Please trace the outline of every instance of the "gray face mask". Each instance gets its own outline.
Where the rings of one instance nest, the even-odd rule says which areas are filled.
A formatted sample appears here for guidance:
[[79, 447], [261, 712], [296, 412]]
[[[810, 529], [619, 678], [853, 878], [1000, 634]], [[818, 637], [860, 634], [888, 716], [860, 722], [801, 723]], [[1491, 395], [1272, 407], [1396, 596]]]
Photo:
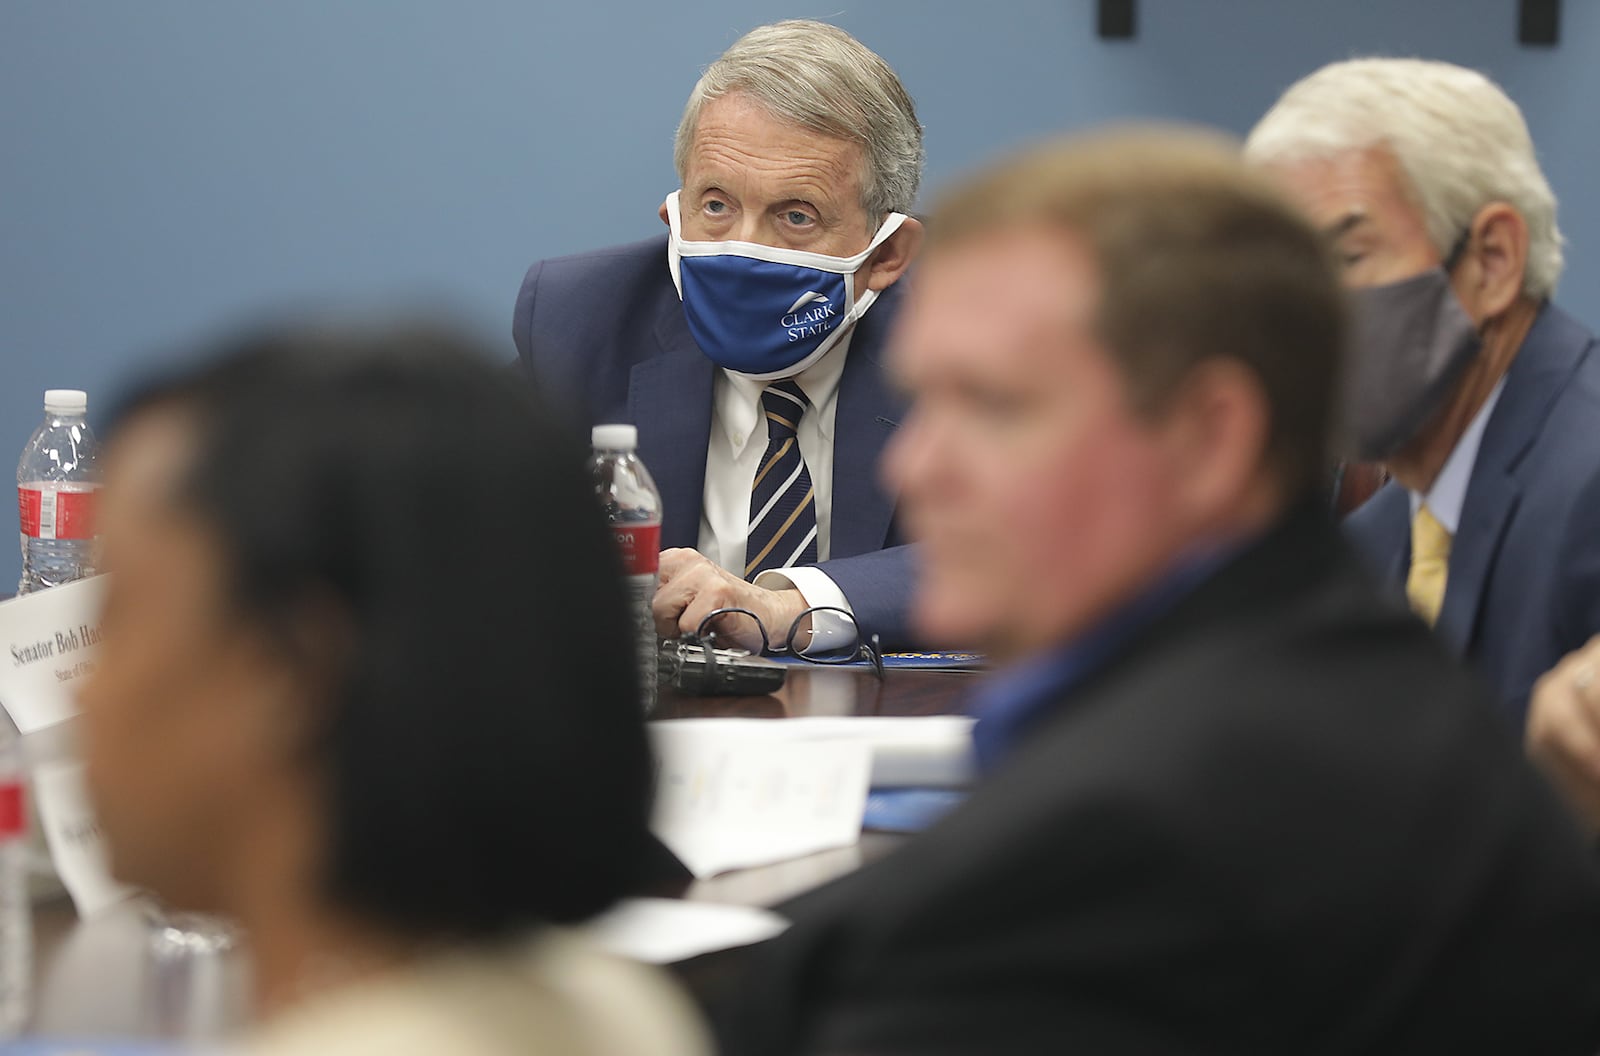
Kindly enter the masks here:
[[1459, 376], [1481, 347], [1476, 328], [1452, 290], [1446, 265], [1404, 281], [1352, 291], [1355, 311], [1354, 341], [1345, 370], [1341, 447], [1346, 455], [1359, 461], [1380, 461], [1393, 455], [1409, 442], [1442, 404]]

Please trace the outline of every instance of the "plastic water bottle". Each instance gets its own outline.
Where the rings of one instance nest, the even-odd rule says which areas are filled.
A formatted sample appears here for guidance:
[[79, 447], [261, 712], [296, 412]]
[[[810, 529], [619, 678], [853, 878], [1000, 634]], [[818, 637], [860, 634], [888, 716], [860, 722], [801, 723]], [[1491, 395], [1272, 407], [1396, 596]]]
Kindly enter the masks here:
[[6, 713], [0, 709], [0, 1041], [21, 1035], [30, 1012], [33, 950], [31, 910], [28, 881], [29, 850], [26, 838], [26, 813], [24, 805], [24, 775], [19, 734]]
[[87, 397], [82, 390], [50, 389], [45, 394], [45, 417], [22, 452], [17, 472], [23, 570], [17, 593], [26, 594], [93, 575], [94, 504], [99, 483], [96, 441], [86, 419]]
[[593, 453], [589, 466], [598, 497], [602, 503], [622, 558], [634, 627], [642, 708], [647, 712], [656, 707], [658, 646], [651, 607], [659, 579], [660, 528], [662, 515], [661, 497], [650, 475], [636, 453], [637, 428], [628, 424], [595, 425], [592, 432]]

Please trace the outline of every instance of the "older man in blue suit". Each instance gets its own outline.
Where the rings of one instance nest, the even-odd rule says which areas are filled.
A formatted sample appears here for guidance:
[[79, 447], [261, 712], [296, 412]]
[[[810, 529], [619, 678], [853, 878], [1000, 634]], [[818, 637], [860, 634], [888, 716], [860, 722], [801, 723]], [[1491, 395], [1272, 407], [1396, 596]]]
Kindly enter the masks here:
[[682, 185], [659, 208], [668, 236], [533, 265], [518, 296], [513, 330], [521, 361], [538, 383], [556, 392], [585, 423], [632, 422], [664, 499], [662, 574], [654, 608], [660, 633], [693, 632], [712, 610], [736, 605], [755, 612], [776, 638], [808, 607], [829, 604], [854, 611], [856, 622], [888, 643], [903, 642], [912, 561], [895, 521], [893, 499], [877, 481], [877, 458], [902, 413], [902, 403], [883, 380], [879, 360], [904, 276], [921, 241], [920, 223], [908, 215], [920, 181], [923, 144], [912, 101], [887, 63], [847, 34], [823, 23], [792, 21], [758, 28], [739, 40], [706, 70], [690, 97], [677, 133], [674, 157]]
[[1393, 480], [1346, 520], [1348, 532], [1382, 576], [1399, 587], [1453, 653], [1470, 661], [1496, 687], [1507, 724], [1521, 732], [1535, 681], [1600, 629], [1600, 360], [1594, 335], [1550, 301], [1564, 261], [1554, 197], [1538, 165], [1527, 128], [1516, 105], [1486, 77], [1447, 63], [1405, 59], [1360, 59], [1328, 65], [1291, 87], [1251, 133], [1246, 152], [1278, 173], [1332, 240], [1356, 299], [1359, 334], [1347, 380], [1346, 445], [1351, 456], [1385, 462]]

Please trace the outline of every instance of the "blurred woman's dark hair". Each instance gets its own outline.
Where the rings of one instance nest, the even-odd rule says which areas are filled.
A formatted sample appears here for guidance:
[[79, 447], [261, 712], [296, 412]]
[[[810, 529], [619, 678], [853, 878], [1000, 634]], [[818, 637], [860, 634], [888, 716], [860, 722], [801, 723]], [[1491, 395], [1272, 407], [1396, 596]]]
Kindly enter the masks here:
[[382, 331], [285, 329], [215, 348], [201, 366], [179, 370], [141, 388], [114, 413], [110, 427], [148, 413], [176, 413], [193, 426], [194, 454], [174, 501], [215, 528], [234, 615], [264, 630], [292, 662], [326, 668], [308, 762], [327, 799], [326, 895], [345, 911], [413, 936], [491, 937], [529, 924], [583, 920], [637, 886], [649, 852], [650, 762], [631, 661], [630, 628], [619, 569], [587, 478], [584, 451], [521, 380], [490, 364], [482, 348], [443, 330], [422, 327]]

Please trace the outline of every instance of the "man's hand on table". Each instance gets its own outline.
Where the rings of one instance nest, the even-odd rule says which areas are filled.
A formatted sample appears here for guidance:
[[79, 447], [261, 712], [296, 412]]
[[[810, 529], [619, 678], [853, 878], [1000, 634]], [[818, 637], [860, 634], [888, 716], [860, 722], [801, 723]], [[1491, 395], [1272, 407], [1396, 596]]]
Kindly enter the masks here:
[[1600, 636], [1595, 637], [1582, 647], [1567, 655], [1535, 684], [1531, 698], [1525, 736], [1528, 754], [1542, 769], [1591, 830], [1600, 832]]
[[[772, 645], [781, 645], [792, 623], [808, 605], [800, 591], [793, 588], [773, 590], [744, 581], [688, 547], [664, 550], [660, 557], [660, 583], [652, 605], [657, 633], [668, 638], [697, 632], [706, 615], [720, 608], [743, 608], [755, 614], [766, 629]], [[763, 645], [748, 619], [719, 620], [713, 627], [720, 635], [733, 635], [733, 643], [758, 653]]]

